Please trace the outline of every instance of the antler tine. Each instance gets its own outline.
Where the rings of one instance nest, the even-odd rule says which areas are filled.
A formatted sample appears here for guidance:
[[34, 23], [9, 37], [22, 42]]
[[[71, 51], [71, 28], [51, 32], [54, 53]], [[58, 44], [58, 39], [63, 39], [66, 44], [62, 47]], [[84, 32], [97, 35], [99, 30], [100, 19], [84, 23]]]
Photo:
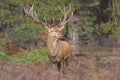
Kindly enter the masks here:
[[[70, 13], [72, 9], [71, 10], [71, 5], [69, 5], [69, 8], [66, 12], [65, 5], [63, 10], [59, 7], [58, 7], [63, 14], [64, 18], [62, 22], [60, 22], [61, 27], [62, 26], [66, 24], [66, 23], [70, 21], [73, 15], [73, 10], [69, 19], [68, 16], [69, 12]], [[68, 18], [68, 19], [67, 20], [67, 18]]]
[[36, 12], [34, 12], [33, 8], [34, 10], [34, 3], [31, 8], [30, 9], [30, 10], [24, 7], [24, 10], [25, 14], [29, 16], [34, 20], [39, 23], [40, 23], [46, 27], [50, 26], [49, 25], [49, 24], [44, 22], [39, 19], [38, 18]]
[[33, 11], [34, 3], [30, 9], [29, 11], [28, 9], [24, 7], [24, 10], [25, 14], [29, 15], [31, 18], [33, 15]]
[[65, 8], [63, 9], [65, 13], [66, 9], [65, 4], [63, 7]]
[[47, 23], [46, 17], [44, 17], [45, 23]]
[[65, 24], [71, 20], [73, 16], [73, 12], [72, 11], [70, 18], [63, 23]]
[[30, 10], [33, 14], [33, 10], [34, 4], [33, 2], [31, 9]]
[[48, 25], [46, 26], [50, 26], [52, 25], [48, 24], [46, 17], [44, 17], [45, 23]]
[[59, 10], [63, 13], [65, 12], [59, 7], [61, 6], [58, 6]]
[[72, 10], [71, 8], [71, 4], [69, 4], [69, 8], [68, 13]]

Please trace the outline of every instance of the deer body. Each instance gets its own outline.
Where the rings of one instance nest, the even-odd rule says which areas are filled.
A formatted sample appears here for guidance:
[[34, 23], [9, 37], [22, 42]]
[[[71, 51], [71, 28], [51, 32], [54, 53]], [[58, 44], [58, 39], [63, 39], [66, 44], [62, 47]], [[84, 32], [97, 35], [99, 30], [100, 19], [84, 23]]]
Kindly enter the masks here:
[[51, 32], [49, 33], [48, 34], [47, 45], [49, 53], [48, 54], [49, 57], [52, 62], [60, 62], [62, 58], [63, 59], [66, 59], [69, 55], [70, 57], [70, 55], [72, 51], [72, 49], [70, 45], [67, 41], [60, 40], [60, 33], [57, 33], [53, 32], [54, 34], [54, 36], [50, 35], [53, 33]]
[[49, 59], [54, 63], [56, 63], [58, 67], [59, 70], [59, 72], [62, 66], [62, 64], [63, 66], [65, 61], [66, 65], [67, 63], [68, 65], [67, 60], [71, 54], [72, 50], [71, 46], [70, 45], [67, 41], [64, 41], [60, 39], [61, 37], [61, 35], [58, 27], [51, 27], [53, 28], [49, 28], [49, 30], [47, 31], [49, 31], [47, 40], [48, 54]]
[[49, 52], [48, 55], [51, 61], [54, 62], [59, 62], [63, 59], [67, 59], [71, 54], [72, 50], [70, 45], [65, 41], [58, 40], [54, 45], [54, 42], [50, 43], [47, 43]]
[[30, 10], [29, 10], [24, 7], [24, 9], [25, 13], [29, 16], [34, 20], [39, 23], [40, 23], [44, 26], [45, 26], [48, 32], [47, 44], [48, 50], [48, 56], [49, 58], [52, 62], [57, 64], [59, 71], [61, 70], [62, 66], [62, 64], [63, 66], [65, 61], [67, 65], [67, 61], [70, 55], [71, 55], [72, 49], [69, 43], [66, 41], [61, 40], [61, 33], [60, 33], [63, 29], [66, 23], [68, 23], [71, 19], [73, 15], [73, 11], [70, 17], [69, 19], [68, 16], [68, 15], [71, 11], [71, 5], [69, 5], [69, 8], [67, 12], [65, 8], [65, 6], [63, 10], [59, 7], [58, 7], [63, 14], [64, 15], [64, 19], [59, 24], [55, 25], [56, 24], [49, 25], [46, 20], [45, 18], [45, 22], [44, 22], [39, 19], [38, 18], [36, 14], [33, 10], [34, 4], [33, 4]]

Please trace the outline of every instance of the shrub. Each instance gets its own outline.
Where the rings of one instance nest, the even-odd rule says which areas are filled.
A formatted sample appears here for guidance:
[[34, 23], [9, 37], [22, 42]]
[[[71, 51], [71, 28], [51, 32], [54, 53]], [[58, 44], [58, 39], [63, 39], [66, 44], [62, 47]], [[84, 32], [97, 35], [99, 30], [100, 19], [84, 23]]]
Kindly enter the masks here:
[[8, 56], [6, 53], [0, 51], [0, 60], [8, 60], [9, 57]]
[[13, 36], [13, 42], [18, 43], [22, 42], [26, 42], [30, 40], [35, 39], [38, 37], [36, 36], [37, 34], [42, 28], [40, 25], [32, 24], [23, 24], [20, 26], [15, 26], [11, 29]]
[[48, 59], [47, 54], [47, 50], [44, 48], [38, 48], [40, 49], [32, 50], [32, 48], [29, 52], [22, 49], [20, 53], [19, 51], [19, 53], [12, 56], [9, 58], [17, 62], [36, 62], [46, 60]]

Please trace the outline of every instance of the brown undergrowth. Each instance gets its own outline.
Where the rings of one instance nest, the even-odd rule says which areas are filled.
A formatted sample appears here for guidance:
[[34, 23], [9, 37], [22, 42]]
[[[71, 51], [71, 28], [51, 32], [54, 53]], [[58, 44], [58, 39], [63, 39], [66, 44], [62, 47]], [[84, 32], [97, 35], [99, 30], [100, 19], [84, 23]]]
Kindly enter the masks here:
[[59, 73], [55, 66], [52, 65], [51, 62], [47, 61], [36, 62], [30, 63], [20, 63], [10, 60], [12, 61], [0, 61], [0, 80], [120, 80], [120, 75], [119, 77], [120, 71], [120, 57], [108, 56], [110, 57], [101, 57], [98, 59], [97, 57], [83, 56], [72, 56], [71, 60], [70, 61], [69, 66], [67, 68], [67, 72], [63, 73]]

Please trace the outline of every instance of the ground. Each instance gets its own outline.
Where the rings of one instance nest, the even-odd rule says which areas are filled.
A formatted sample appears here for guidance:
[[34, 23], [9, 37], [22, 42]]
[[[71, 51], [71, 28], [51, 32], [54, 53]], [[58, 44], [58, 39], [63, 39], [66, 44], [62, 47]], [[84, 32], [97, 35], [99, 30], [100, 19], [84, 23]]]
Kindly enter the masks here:
[[1, 60], [0, 63], [0, 80], [120, 80], [120, 57], [118, 56], [103, 56], [99, 57], [95, 56], [72, 56], [69, 64], [67, 68], [68, 69], [63, 70], [63, 72], [61, 73], [57, 70], [56, 66], [52, 65], [50, 61], [45, 61], [30, 63], [19, 63], [11, 60], [7, 61]]

